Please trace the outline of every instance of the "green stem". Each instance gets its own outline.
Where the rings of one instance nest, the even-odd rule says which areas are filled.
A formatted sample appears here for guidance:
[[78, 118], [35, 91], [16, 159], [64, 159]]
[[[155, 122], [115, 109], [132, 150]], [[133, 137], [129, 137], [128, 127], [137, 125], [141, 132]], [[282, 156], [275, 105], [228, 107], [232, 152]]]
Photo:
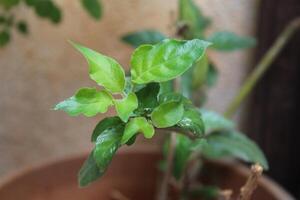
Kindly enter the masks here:
[[291, 37], [296, 31], [300, 26], [300, 18], [296, 18], [290, 23], [278, 37], [275, 42], [272, 46], [263, 57], [250, 75], [245, 81], [238, 93], [232, 100], [224, 114], [225, 117], [230, 118], [234, 115], [244, 100], [249, 94], [257, 83], [262, 77], [264, 74], [270, 67], [272, 63], [278, 55], [283, 48], [287, 43]]

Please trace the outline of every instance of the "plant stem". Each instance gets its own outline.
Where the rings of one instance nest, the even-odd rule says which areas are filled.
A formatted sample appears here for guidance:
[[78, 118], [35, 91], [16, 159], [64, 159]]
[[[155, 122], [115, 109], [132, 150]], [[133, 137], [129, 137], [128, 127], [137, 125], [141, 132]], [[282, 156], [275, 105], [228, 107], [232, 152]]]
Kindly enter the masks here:
[[230, 118], [234, 115], [240, 106], [243, 101], [249, 94], [252, 90], [256, 84], [261, 78], [271, 65], [280, 52], [287, 43], [291, 37], [296, 31], [300, 26], [300, 18], [297, 18], [293, 20], [289, 24], [284, 30], [278, 37], [275, 42], [263, 57], [250, 75], [246, 80], [239, 91], [237, 95], [232, 100], [224, 114], [225, 117]]
[[173, 163], [175, 150], [176, 142], [176, 134], [177, 133], [173, 132], [171, 134], [170, 140], [168, 153], [167, 158], [167, 163], [166, 170], [164, 173], [163, 179], [161, 185], [157, 200], [167, 200], [168, 198], [168, 193], [169, 181], [172, 175]]

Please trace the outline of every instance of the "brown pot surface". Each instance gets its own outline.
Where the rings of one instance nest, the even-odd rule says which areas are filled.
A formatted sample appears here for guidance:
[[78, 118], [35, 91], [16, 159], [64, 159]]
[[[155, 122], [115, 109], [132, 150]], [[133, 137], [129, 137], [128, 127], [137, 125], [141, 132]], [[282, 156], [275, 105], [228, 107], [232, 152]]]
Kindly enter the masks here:
[[[87, 155], [78, 156], [67, 159], [46, 164], [26, 170], [17, 174], [8, 177], [0, 182], [0, 200], [81, 200], [96, 200], [103, 199], [111, 200], [111, 194], [115, 191], [119, 191], [125, 196], [132, 200], [153, 200], [156, 192], [159, 174], [157, 167], [157, 162], [161, 159], [161, 155], [156, 150], [149, 150], [129, 151], [122, 151], [117, 154], [107, 172], [100, 181], [95, 182], [86, 188], [80, 189], [77, 184], [77, 173]], [[225, 163], [213, 163], [209, 164], [209, 170], [212, 177], [219, 177], [213, 182], [224, 188], [232, 188], [236, 192], [245, 181], [249, 173], [248, 169], [239, 164]], [[264, 177], [260, 179], [259, 186], [255, 193], [253, 199], [270, 200], [288, 200], [293, 198], [275, 183], [268, 178]]]

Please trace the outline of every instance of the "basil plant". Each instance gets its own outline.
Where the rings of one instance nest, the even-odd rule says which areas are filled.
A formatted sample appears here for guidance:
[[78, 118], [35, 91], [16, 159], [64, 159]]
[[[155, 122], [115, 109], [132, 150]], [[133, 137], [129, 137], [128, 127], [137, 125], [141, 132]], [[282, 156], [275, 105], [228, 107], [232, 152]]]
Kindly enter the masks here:
[[[180, 93], [175, 91], [172, 81], [187, 71], [197, 62], [204, 58], [206, 50], [212, 43], [197, 39], [187, 40], [166, 39], [154, 45], [148, 44], [139, 46], [132, 54], [130, 62], [130, 76], [126, 77], [123, 67], [115, 60], [83, 46], [73, 43], [74, 47], [81, 52], [88, 62], [90, 78], [102, 87], [96, 88], [85, 87], [78, 90], [75, 95], [57, 104], [54, 110], [62, 110], [72, 116], [83, 115], [90, 117], [100, 113], [105, 113], [111, 107], [115, 108], [116, 116], [104, 118], [96, 126], [91, 137], [94, 147], [81, 169], [78, 176], [80, 186], [85, 186], [102, 176], [105, 172], [118, 149], [124, 145], [132, 145], [139, 133], [149, 139], [162, 131], [178, 133], [179, 142], [188, 147], [184, 149], [185, 156], [175, 157], [174, 176], [179, 178], [190, 153], [200, 151], [207, 157], [217, 157], [224, 154], [233, 154], [247, 161], [258, 162], [267, 167], [265, 159], [258, 147], [244, 136], [233, 130], [232, 123], [213, 112], [199, 109], [193, 105], [191, 101]], [[179, 144], [176, 151], [180, 151]], [[222, 129], [222, 134], [217, 132]]]

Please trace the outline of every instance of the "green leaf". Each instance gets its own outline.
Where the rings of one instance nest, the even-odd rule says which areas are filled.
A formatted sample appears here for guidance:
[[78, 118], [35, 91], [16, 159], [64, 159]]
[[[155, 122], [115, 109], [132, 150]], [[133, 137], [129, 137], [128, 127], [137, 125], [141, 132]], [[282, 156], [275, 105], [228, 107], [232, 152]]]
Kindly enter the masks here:
[[232, 129], [234, 128], [234, 123], [221, 115], [215, 112], [204, 109], [201, 109], [200, 112], [202, 114], [202, 118], [204, 122], [206, 130], [206, 132], [209, 132], [217, 130]]
[[170, 127], [176, 124], [182, 119], [184, 112], [184, 107], [182, 102], [180, 101], [170, 101], [161, 104], [157, 107], [155, 108], [151, 114], [151, 118], [154, 125], [159, 128], [163, 128]]
[[17, 30], [21, 33], [25, 35], [28, 34], [28, 30], [27, 23], [24, 21], [19, 21], [17, 24]]
[[78, 178], [79, 186], [82, 187], [88, 186], [90, 183], [98, 179], [102, 174], [100, 171], [100, 170], [97, 165], [93, 156], [93, 150], [90, 155], [88, 157], [86, 161], [85, 161], [78, 174]]
[[183, 34], [185, 38], [187, 38], [191, 39], [197, 37], [201, 38], [203, 37], [203, 33], [205, 30], [210, 24], [210, 19], [204, 16], [203, 15], [201, 11], [195, 4], [192, 0], [179, 0], [179, 19], [178, 21], [185, 23], [188, 27]]
[[152, 138], [154, 134], [155, 133], [154, 128], [147, 120], [146, 118], [142, 117], [137, 117], [132, 119], [127, 123], [121, 142], [121, 144], [125, 144], [126, 143], [134, 136], [138, 133], [140, 132], [140, 133], [144, 134], [144, 137], [150, 139], [148, 138]]
[[200, 137], [204, 135], [205, 129], [204, 123], [201, 116], [200, 112], [195, 108], [191, 106], [187, 106], [189, 107], [186, 107], [183, 115], [183, 118], [178, 122], [177, 126], [178, 126], [181, 128], [192, 132], [195, 136]]
[[251, 37], [247, 37], [239, 36], [234, 33], [225, 31], [221, 32], [216, 32], [207, 39], [209, 41], [213, 43], [212, 48], [222, 51], [231, 51], [240, 49], [249, 48], [255, 46], [256, 42], [256, 40], [255, 39]]
[[218, 79], [218, 71], [214, 65], [210, 63], [209, 63], [206, 79], [206, 84], [210, 87], [215, 85]]
[[162, 41], [164, 39], [166, 39], [166, 36], [159, 32], [154, 30], [143, 30], [145, 31], [141, 31], [127, 34], [122, 37], [122, 41], [131, 45], [134, 47], [137, 47], [143, 44], [155, 44]]
[[199, 88], [205, 83], [209, 66], [207, 55], [205, 55], [197, 62], [196, 62], [193, 68], [192, 79], [192, 85], [194, 90]]
[[196, 198], [208, 200], [217, 199], [219, 197], [220, 193], [220, 189], [218, 187], [214, 186], [204, 186], [203, 185], [193, 188], [189, 191], [187, 196], [192, 199], [198, 199]]
[[2, 47], [6, 45], [10, 40], [10, 33], [4, 30], [5, 31], [0, 32], [0, 47]]
[[155, 45], [143, 45], [136, 49], [132, 55], [131, 60], [131, 69], [132, 81], [135, 83], [140, 84], [152, 82], [162, 82], [167, 81], [173, 79], [182, 74], [192, 66], [196, 61], [202, 57], [209, 43], [198, 39], [187, 41], [183, 41], [166, 39], [159, 43]]
[[92, 142], [94, 142], [96, 141], [98, 136], [104, 132], [105, 130], [114, 128], [121, 125], [125, 125], [124, 124], [120, 118], [116, 116], [115, 117], [111, 117], [105, 118], [98, 123], [93, 132], [91, 139]]
[[160, 87], [159, 95], [160, 94], [162, 94], [172, 92], [174, 91], [174, 85], [172, 80], [170, 81], [168, 81], [159, 83]]
[[6, 9], [8, 10], [13, 7], [19, 4], [20, 2], [20, 0], [0, 0], [0, 5], [1, 5]]
[[102, 15], [102, 7], [100, 1], [101, 0], [81, 0], [82, 5], [90, 15], [90, 16], [95, 18], [96, 19], [100, 19]]
[[129, 93], [124, 99], [118, 100], [114, 100], [114, 105], [115, 103], [116, 110], [120, 118], [125, 122], [127, 122], [129, 117], [138, 106], [138, 100], [135, 94], [136, 93]]
[[88, 117], [94, 116], [98, 113], [105, 113], [107, 110], [109, 106], [113, 105], [112, 98], [110, 94], [108, 92], [104, 91], [98, 91], [94, 88], [82, 88], [73, 96], [66, 100], [61, 102], [55, 106], [54, 110], [63, 110], [69, 114], [71, 116], [78, 116], [76, 115], [82, 114]]
[[189, 159], [192, 152], [191, 150], [192, 140], [191, 140], [187, 137], [183, 135], [177, 134], [176, 137], [176, 144], [174, 156], [173, 175], [178, 181], [182, 176], [184, 172], [187, 162]]
[[109, 129], [107, 129], [98, 136], [96, 142], [94, 151], [93, 156], [95, 160], [101, 174], [103, 174], [106, 170], [112, 159], [117, 150], [120, 146], [121, 144], [121, 140], [124, 130], [124, 126], [122, 125]]
[[31, 1], [33, 2], [27, 1], [27, 5], [34, 6], [36, 14], [40, 16], [41, 17], [46, 18], [50, 20], [54, 23], [59, 23], [61, 20], [61, 13], [60, 9], [51, 1], [49, 0], [45, 0], [41, 1], [37, 0], [35, 1]]
[[85, 47], [78, 44], [72, 43], [76, 49], [82, 53], [87, 60], [89, 65], [89, 71], [90, 77], [100, 85], [104, 87], [108, 90], [115, 93], [123, 91], [125, 86], [125, 74], [123, 69], [119, 63], [113, 59], [103, 55], [97, 52]]
[[136, 93], [138, 100], [139, 108], [148, 111], [146, 112], [151, 111], [158, 105], [158, 96], [160, 89], [160, 85], [157, 83], [150, 83]]
[[218, 159], [227, 156], [235, 157], [244, 161], [254, 163], [258, 163], [262, 165], [266, 169], [268, 169], [268, 164], [266, 159], [263, 153], [257, 145], [245, 135], [241, 133], [234, 131], [227, 131], [225, 132], [216, 132], [209, 135], [206, 137], [208, 144], [201, 151], [204, 155], [206, 157], [210, 159]]

